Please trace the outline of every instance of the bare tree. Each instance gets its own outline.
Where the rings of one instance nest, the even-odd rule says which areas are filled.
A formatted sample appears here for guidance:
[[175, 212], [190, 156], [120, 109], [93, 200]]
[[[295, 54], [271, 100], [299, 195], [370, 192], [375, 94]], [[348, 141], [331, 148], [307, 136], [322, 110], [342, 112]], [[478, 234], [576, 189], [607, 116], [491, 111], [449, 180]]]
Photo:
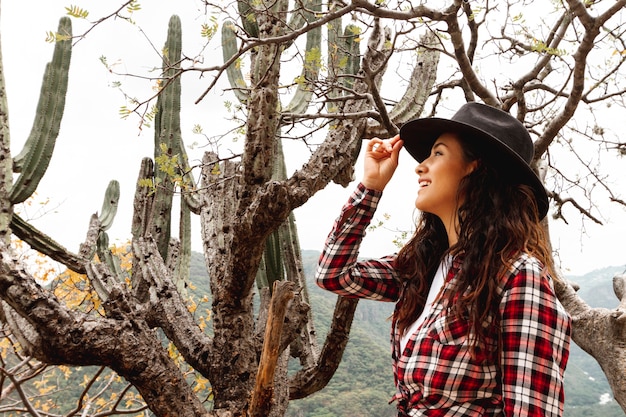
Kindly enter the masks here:
[[[538, 23], [524, 21], [538, 2], [473, 2], [453, 0], [436, 7], [424, 4], [354, 1], [322, 5], [313, 1], [241, 2], [228, 6], [211, 5], [236, 18], [222, 24], [223, 60], [202, 68], [182, 54], [181, 20], [174, 16], [170, 22], [156, 111], [154, 159], [142, 160], [136, 189], [132, 233], [132, 271], [127, 276], [109, 250], [107, 231], [115, 215], [120, 186], [112, 181], [99, 214], [92, 217], [81, 252], [73, 254], [14, 214], [14, 208], [33, 193], [51, 157], [63, 107], [72, 40], [70, 19], [62, 18], [55, 54], [44, 79], [36, 123], [22, 154], [10, 155], [4, 76], [0, 67], [0, 179], [0, 227], [2, 242], [0, 269], [1, 316], [28, 356], [46, 364], [95, 365], [110, 368], [135, 387], [155, 415], [202, 416], [284, 415], [289, 399], [303, 398], [324, 387], [338, 366], [348, 338], [356, 301], [338, 298], [330, 331], [323, 342], [317, 340], [309, 309], [292, 211], [333, 181], [345, 186], [351, 181], [356, 155], [363, 138], [392, 136], [410, 118], [445, 113], [448, 101], [480, 101], [514, 112], [536, 138], [535, 163], [548, 162], [547, 179], [557, 218], [569, 204], [590, 219], [596, 219], [588, 194], [569, 194], [571, 179], [549, 158], [564, 143], [575, 153], [582, 148], [577, 142], [596, 143], [614, 153], [624, 153], [625, 143], [611, 139], [601, 126], [573, 124], [574, 117], [586, 117], [603, 104], [622, 108], [624, 96], [624, 0], [585, 2], [570, 0], [542, 7]], [[212, 150], [205, 153], [197, 182], [186, 158], [179, 117], [181, 78], [199, 71], [208, 77], [207, 92], [223, 74], [229, 78], [245, 118], [245, 142], [242, 154], [228, 157]], [[621, 406], [626, 410], [623, 278], [617, 277], [615, 286], [620, 305], [612, 311], [593, 311], [576, 295], [572, 284], [558, 288], [560, 298], [574, 318], [574, 340], [599, 361]], [[104, 305], [98, 313], [69, 308], [25, 271], [9, 242], [12, 233], [75, 272], [85, 274]], [[190, 312], [182, 295], [187, 277], [191, 213], [199, 216], [212, 296], [212, 336], [204, 332]], [[193, 369], [211, 382], [214, 398], [210, 412], [165, 349], [164, 341], [171, 343]], [[303, 167], [287, 175], [280, 139], [287, 135], [310, 143], [325, 134]], [[279, 80], [286, 51], [303, 66], [292, 101], [281, 103], [288, 96]], [[172, 203], [176, 189], [181, 192], [180, 238], [171, 239]], [[288, 378], [285, 365], [289, 355], [300, 359], [301, 370]], [[584, 165], [595, 184], [610, 192], [610, 188], [594, 167]], [[261, 310], [255, 317], [253, 306], [255, 283], [260, 286]], [[248, 83], [237, 65], [246, 58], [251, 63]], [[405, 87], [385, 88], [384, 75]], [[611, 193], [613, 203], [624, 205], [622, 197]], [[134, 110], [145, 115], [148, 100]], [[328, 56], [322, 72], [322, 50]]]

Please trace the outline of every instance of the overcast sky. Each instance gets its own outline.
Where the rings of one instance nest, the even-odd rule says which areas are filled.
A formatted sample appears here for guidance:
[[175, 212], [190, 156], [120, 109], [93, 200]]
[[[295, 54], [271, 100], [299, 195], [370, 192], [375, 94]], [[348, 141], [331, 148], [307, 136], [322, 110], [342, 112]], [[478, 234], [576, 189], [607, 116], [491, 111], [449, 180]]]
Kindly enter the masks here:
[[[100, 210], [105, 189], [111, 178], [120, 181], [122, 194], [118, 214], [109, 235], [113, 243], [129, 240], [133, 193], [141, 159], [153, 154], [153, 130], [139, 130], [137, 118], [120, 119], [118, 111], [125, 103], [121, 93], [112, 86], [112, 82], [120, 80], [128, 91], [143, 99], [151, 94], [147, 83], [136, 84], [132, 78], [119, 78], [108, 73], [99, 60], [102, 55], [121, 72], [145, 74], [147, 69], [159, 66], [161, 61], [154, 48], [160, 49], [164, 42], [171, 14], [179, 14], [183, 22], [183, 51], [190, 56], [200, 51], [199, 35], [200, 26], [206, 19], [195, 1], [150, 0], [142, 3], [142, 10], [135, 14], [136, 26], [120, 21], [108, 21], [95, 29], [74, 47], [65, 112], [52, 163], [38, 190], [37, 202], [47, 201], [40, 213], [40, 204], [27, 208], [27, 214], [39, 228], [74, 252], [84, 239], [90, 215]], [[66, 1], [52, 0], [37, 3], [5, 0], [1, 5], [1, 39], [8, 98], [12, 148], [14, 155], [19, 152], [31, 129], [45, 65], [52, 58], [53, 45], [45, 42], [46, 32], [56, 30], [59, 18], [65, 14]], [[576, 215], [569, 217], [570, 225], [552, 222], [551, 230], [554, 247], [558, 249], [565, 273], [582, 274], [601, 267], [626, 264], [624, 241], [626, 234], [626, 212], [618, 207], [604, 211], [608, 225], [599, 227], [588, 222], [582, 224]], [[201, 138], [192, 134], [193, 125], [200, 124], [208, 135], [227, 131], [225, 102], [235, 97], [218, 89], [197, 105], [192, 104], [208, 84], [208, 79], [189, 75], [183, 85], [182, 130], [186, 143], [201, 142]], [[355, 184], [346, 189], [332, 184], [296, 212], [302, 249], [320, 250], [336, 215]], [[417, 189], [414, 161], [403, 150], [399, 170], [386, 191], [377, 214], [377, 219], [388, 213], [387, 228], [404, 230], [410, 229], [415, 215], [413, 205]], [[392, 240], [398, 233], [379, 229], [368, 234], [362, 248], [361, 255], [376, 257], [395, 251]], [[78, 1], [73, 3], [89, 10], [91, 20], [110, 14], [118, 2]], [[285, 144], [289, 170], [297, 169], [307, 158], [306, 149], [300, 144], [291, 142]], [[221, 52], [216, 38], [203, 53], [205, 67], [221, 62]], [[73, 19], [74, 35], [83, 33], [90, 25]], [[202, 149], [189, 149], [190, 158], [200, 158]], [[199, 232], [195, 232], [194, 250], [201, 251]], [[621, 197], [625, 199], [626, 187], [621, 182]]]

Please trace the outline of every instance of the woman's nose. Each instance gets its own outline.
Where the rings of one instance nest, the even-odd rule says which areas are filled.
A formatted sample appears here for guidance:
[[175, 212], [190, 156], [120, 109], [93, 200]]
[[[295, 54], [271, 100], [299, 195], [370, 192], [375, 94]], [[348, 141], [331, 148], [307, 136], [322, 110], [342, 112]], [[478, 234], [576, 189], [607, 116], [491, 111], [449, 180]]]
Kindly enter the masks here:
[[425, 171], [425, 167], [423, 163], [421, 163], [417, 165], [415, 169], [416, 174], [420, 175], [421, 174]]

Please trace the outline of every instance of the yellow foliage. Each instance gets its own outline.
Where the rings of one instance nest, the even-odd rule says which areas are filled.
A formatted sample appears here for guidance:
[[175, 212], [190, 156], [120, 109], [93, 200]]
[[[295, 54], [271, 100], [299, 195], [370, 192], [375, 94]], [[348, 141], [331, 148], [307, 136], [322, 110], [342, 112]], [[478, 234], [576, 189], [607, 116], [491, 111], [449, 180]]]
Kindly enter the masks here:
[[54, 404], [52, 400], [48, 399], [42, 404], [40, 406], [41, 411], [43, 411], [47, 413], [51, 411], [53, 408], [57, 408], [55, 404]]
[[91, 379], [87, 374], [84, 374], [83, 377], [83, 381], [80, 385], [81, 387], [85, 387], [90, 383]]
[[63, 374], [65, 378], [66, 379], [67, 379], [71, 376], [72, 372], [72, 370], [70, 367], [62, 365], [61, 364], [58, 368]]
[[41, 378], [33, 381], [33, 384], [37, 391], [40, 396], [44, 396], [48, 394], [58, 387], [53, 384], [49, 382], [50, 374], [49, 373]]
[[180, 364], [182, 362], [182, 358], [179, 352], [175, 346], [171, 341], [168, 345], [168, 356], [174, 361]]
[[53, 290], [55, 296], [66, 304], [68, 308], [75, 309], [83, 306], [86, 311], [98, 310], [101, 306], [100, 300], [92, 289], [86, 276], [69, 270], [66, 270], [63, 274], [59, 275]]
[[209, 388], [209, 380], [198, 374], [196, 374], [193, 388], [194, 392], [198, 392]]

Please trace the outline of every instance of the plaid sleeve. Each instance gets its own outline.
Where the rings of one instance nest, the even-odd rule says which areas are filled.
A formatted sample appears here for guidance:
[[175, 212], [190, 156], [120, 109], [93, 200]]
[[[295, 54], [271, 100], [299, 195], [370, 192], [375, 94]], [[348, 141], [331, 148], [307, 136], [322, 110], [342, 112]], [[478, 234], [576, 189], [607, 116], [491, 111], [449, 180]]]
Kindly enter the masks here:
[[542, 273], [542, 266], [536, 259], [524, 256], [514, 265], [513, 272], [505, 288], [500, 307], [502, 336], [502, 348], [501, 359], [503, 384], [502, 392], [506, 417], [562, 416], [563, 411], [564, 394], [563, 385], [563, 375], [568, 359], [571, 325], [569, 316], [557, 299], [549, 275]]
[[365, 298], [384, 301], [397, 301], [400, 286], [393, 266], [395, 255], [382, 258], [377, 260], [357, 261], [359, 248], [367, 227], [373, 216], [382, 192], [366, 188], [360, 183], [343, 208], [328, 237], [316, 271], [316, 283], [322, 288], [342, 296], [354, 298]]

